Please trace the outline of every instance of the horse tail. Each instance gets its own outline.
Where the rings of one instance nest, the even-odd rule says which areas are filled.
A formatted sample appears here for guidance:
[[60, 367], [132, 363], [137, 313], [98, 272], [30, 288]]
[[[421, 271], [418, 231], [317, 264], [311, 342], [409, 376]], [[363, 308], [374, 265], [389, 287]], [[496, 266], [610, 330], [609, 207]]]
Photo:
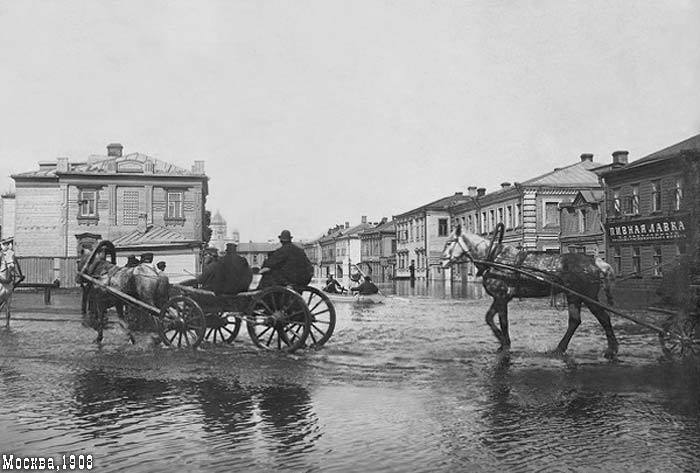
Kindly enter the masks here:
[[614, 301], [612, 291], [614, 285], [615, 279], [615, 274], [614, 270], [611, 265], [606, 262], [600, 258], [596, 257], [596, 261], [595, 262], [601, 272], [601, 279], [603, 284], [603, 288], [609, 305], [614, 305]]

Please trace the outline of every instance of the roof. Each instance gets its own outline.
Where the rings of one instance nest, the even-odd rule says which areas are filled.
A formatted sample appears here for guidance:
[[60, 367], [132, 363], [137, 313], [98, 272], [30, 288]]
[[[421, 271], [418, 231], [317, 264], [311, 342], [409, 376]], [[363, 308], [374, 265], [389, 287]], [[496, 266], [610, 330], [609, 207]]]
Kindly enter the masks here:
[[[144, 175], [193, 176], [202, 177], [203, 175], [146, 155], [141, 153], [134, 153], [124, 156], [114, 157], [91, 155], [87, 162], [69, 163], [67, 172], [58, 172], [56, 167], [40, 166], [42, 169], [12, 175], [13, 178], [54, 178], [62, 174], [70, 174], [131, 175]], [[146, 172], [150, 164], [153, 170]]]
[[372, 235], [382, 233], [395, 233], [396, 227], [395, 220], [390, 221], [381, 223], [374, 227], [366, 230], [361, 233], [364, 235]]
[[468, 196], [465, 196], [461, 191], [452, 195], [445, 197], [439, 199], [414, 209], [394, 216], [396, 218], [419, 212], [429, 210], [446, 210], [452, 206], [457, 205], [461, 203], [470, 201], [472, 199]]
[[593, 187], [600, 186], [598, 175], [591, 170], [604, 166], [602, 164], [586, 160], [561, 168], [557, 168], [554, 170], [536, 177], [532, 178], [521, 183], [522, 186], [542, 186], [565, 187], [570, 187], [589, 186]]
[[242, 242], [238, 244], [237, 251], [239, 253], [264, 253], [271, 252], [279, 248], [281, 245], [280, 243], [260, 242], [248, 242], [246, 243]]
[[116, 248], [135, 247], [178, 245], [195, 243], [199, 244], [202, 241], [188, 239], [183, 235], [163, 227], [154, 225], [149, 225], [144, 233], [137, 230], [116, 239], [112, 241]]
[[342, 238], [346, 237], [359, 236], [360, 233], [368, 229], [372, 228], [372, 224], [365, 222], [343, 230], [341, 232], [336, 238]]
[[218, 210], [217, 210], [211, 220], [211, 224], [226, 224], [226, 222], [223, 218]]
[[601, 188], [600, 190], [583, 190], [578, 192], [574, 198], [570, 201], [562, 202], [559, 206], [563, 208], [566, 207], [571, 207], [578, 204], [582, 203], [599, 204], [604, 201], [604, 192]]
[[617, 170], [634, 168], [654, 163], [678, 156], [685, 151], [700, 151], [700, 134], [698, 134], [680, 142], [646, 156], [631, 163], [621, 168], [615, 169]]

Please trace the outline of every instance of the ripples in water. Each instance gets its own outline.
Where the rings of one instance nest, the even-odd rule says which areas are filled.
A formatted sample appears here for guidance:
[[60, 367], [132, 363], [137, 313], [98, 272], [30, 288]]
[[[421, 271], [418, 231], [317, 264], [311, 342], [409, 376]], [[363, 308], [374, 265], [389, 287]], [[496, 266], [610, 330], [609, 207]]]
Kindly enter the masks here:
[[482, 320], [488, 301], [420, 298], [390, 298], [383, 304], [366, 306], [339, 303], [337, 332], [323, 350], [290, 356], [257, 351], [247, 340], [194, 352], [153, 348], [144, 337], [135, 348], [125, 344], [119, 333], [111, 331], [102, 350], [89, 343], [94, 334], [76, 324], [18, 322], [11, 331], [0, 331], [0, 397], [0, 439], [5, 452], [30, 455], [92, 454], [100, 471], [231, 471], [685, 471], [697, 471], [700, 464], [700, 382], [696, 369], [659, 363], [660, 351], [655, 336], [616, 319], [615, 326], [621, 342], [619, 363], [608, 363], [602, 356], [606, 338], [588, 312], [571, 345], [571, 355], [564, 360], [547, 357], [544, 352], [556, 345], [566, 327], [566, 315], [538, 302], [514, 302], [510, 309], [513, 350], [509, 356], [493, 354], [497, 344]]

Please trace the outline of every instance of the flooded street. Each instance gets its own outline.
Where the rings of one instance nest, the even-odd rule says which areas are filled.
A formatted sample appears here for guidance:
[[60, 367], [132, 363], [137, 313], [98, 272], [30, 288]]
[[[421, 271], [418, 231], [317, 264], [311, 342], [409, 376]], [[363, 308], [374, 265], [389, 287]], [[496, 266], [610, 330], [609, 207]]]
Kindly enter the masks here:
[[513, 301], [509, 307], [513, 350], [509, 358], [495, 353], [497, 343], [483, 320], [490, 300], [454, 298], [455, 290], [402, 287], [382, 304], [335, 303], [338, 317], [335, 333], [323, 350], [287, 355], [257, 350], [243, 331], [231, 346], [206, 346], [196, 351], [153, 347], [148, 334], [141, 334], [133, 347], [119, 329], [107, 330], [102, 348], [91, 343], [95, 333], [80, 324], [76, 294], [58, 294], [47, 308], [36, 294], [18, 294], [11, 330], [0, 329], [0, 442], [2, 453], [23, 456], [93, 455], [95, 471], [620, 471], [698, 471], [700, 467], [700, 381], [696, 370], [660, 361], [661, 350], [655, 333], [618, 318], [612, 318], [620, 344], [620, 363], [609, 363], [602, 357], [606, 344], [602, 329], [587, 310], [565, 360], [547, 357], [545, 351], [554, 348], [566, 329], [567, 313], [552, 308], [546, 300]]

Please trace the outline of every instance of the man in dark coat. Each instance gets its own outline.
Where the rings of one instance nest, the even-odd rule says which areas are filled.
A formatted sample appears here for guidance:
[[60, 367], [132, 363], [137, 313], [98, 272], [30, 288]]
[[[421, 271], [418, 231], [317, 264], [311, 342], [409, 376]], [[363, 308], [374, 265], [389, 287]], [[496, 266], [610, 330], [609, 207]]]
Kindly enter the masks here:
[[279, 236], [279, 239], [282, 246], [273, 252], [263, 264], [261, 272], [263, 276], [259, 287], [266, 287], [274, 285], [287, 285], [304, 286], [309, 284], [313, 276], [313, 266], [303, 250], [292, 243], [292, 236], [288, 230], [283, 230]]
[[233, 243], [226, 244], [226, 253], [222, 259], [220, 264], [222, 281], [221, 280], [220, 292], [227, 294], [236, 294], [247, 290], [252, 280], [252, 272], [246, 259], [237, 254], [237, 245]]
[[365, 276], [363, 283], [355, 287], [351, 288], [351, 292], [357, 292], [361, 295], [370, 295], [377, 294], [379, 291], [378, 287], [372, 282], [370, 276]]

